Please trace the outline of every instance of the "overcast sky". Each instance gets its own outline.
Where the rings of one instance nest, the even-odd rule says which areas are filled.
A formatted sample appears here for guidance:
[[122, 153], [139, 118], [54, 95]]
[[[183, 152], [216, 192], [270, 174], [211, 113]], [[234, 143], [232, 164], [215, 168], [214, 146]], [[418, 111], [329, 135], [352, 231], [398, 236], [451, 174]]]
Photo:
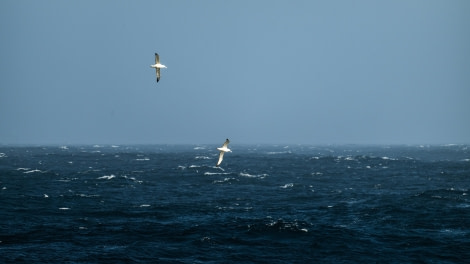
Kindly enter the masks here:
[[[139, 144], [168, 143], [221, 144], [228, 137], [232, 143], [325, 144], [429, 144], [470, 143], [470, 0], [332, 1], [85, 1], [0, 1], [0, 144]], [[162, 70], [160, 82], [156, 83], [155, 70], [149, 67], [154, 61], [154, 52], [159, 52], [161, 63], [169, 67]]]

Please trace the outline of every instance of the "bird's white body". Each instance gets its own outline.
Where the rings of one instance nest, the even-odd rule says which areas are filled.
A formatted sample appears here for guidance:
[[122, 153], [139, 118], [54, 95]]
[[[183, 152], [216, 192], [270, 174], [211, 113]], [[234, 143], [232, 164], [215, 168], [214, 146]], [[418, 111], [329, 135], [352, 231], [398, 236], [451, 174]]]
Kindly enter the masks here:
[[231, 150], [229, 148], [225, 147], [216, 148], [220, 151], [223, 152], [231, 152]]
[[229, 139], [226, 139], [226, 140], [222, 147], [217, 148], [217, 150], [219, 150], [220, 151], [219, 156], [218, 162], [217, 162], [216, 166], [218, 167], [221, 163], [223, 159], [224, 153], [228, 152], [232, 152], [228, 147], [229, 141], [230, 143]]
[[159, 63], [155, 64], [149, 66], [152, 68], [168, 68], [164, 65]]

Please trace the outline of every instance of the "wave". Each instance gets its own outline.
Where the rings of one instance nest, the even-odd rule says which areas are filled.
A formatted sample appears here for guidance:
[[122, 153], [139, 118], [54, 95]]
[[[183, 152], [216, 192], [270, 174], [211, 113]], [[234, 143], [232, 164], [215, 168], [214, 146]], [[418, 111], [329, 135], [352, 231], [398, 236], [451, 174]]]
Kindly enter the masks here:
[[31, 170], [23, 172], [24, 173], [26, 174], [38, 172], [40, 173], [44, 173], [46, 172], [36, 169], [35, 170]]
[[213, 159], [212, 158], [205, 156], [196, 156], [195, 159], [207, 159], [205, 160], [209, 159]]
[[80, 197], [89, 198], [100, 197], [100, 195], [96, 194], [78, 194], [76, 195]]
[[283, 189], [290, 188], [291, 188], [295, 185], [292, 183], [288, 183], [282, 186], [279, 187], [281, 188], [285, 188]]
[[124, 177], [123, 175], [124, 178], [135, 182], [140, 184], [144, 182], [140, 180], [138, 180], [134, 177], [129, 177], [125, 175]]
[[273, 155], [286, 154], [290, 154], [293, 152], [289, 151], [280, 151], [276, 152], [267, 152], [268, 155]]
[[231, 178], [227, 177], [222, 180], [215, 180], [214, 179], [213, 184], [222, 183], [234, 181], [238, 181], [237, 180], [236, 178], [229, 177]]
[[207, 176], [216, 175], [228, 175], [232, 173], [224, 172], [205, 172], [204, 175], [209, 175]]
[[109, 175], [105, 175], [101, 177], [96, 178], [98, 179], [105, 179], [109, 180], [115, 178], [115, 175], [113, 174]]
[[260, 178], [262, 179], [268, 176], [268, 174], [262, 174], [254, 175], [247, 173], [242, 172], [238, 174], [240, 175], [238, 176], [253, 178]]
[[271, 220], [267, 221], [259, 221], [253, 224], [248, 224], [248, 231], [253, 232], [265, 234], [269, 234], [282, 232], [293, 233], [308, 233], [308, 229], [311, 225], [307, 222], [296, 220], [291, 221], [287, 220], [280, 219], [276, 220], [271, 219], [268, 217]]

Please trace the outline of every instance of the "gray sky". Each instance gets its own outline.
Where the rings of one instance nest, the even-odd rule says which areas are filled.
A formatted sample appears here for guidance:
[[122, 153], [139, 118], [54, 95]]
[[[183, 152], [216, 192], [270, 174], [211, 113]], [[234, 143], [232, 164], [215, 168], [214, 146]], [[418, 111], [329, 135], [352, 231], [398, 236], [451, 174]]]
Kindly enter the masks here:
[[[10, 1], [0, 1], [0, 144], [45, 144], [222, 143], [228, 137], [233, 143], [326, 144], [425, 144], [470, 143], [470, 1], [415, 0], [391, 1], [174, 1]], [[156, 83], [155, 70], [148, 66], [154, 63], [154, 52], [159, 52], [161, 62], [169, 68], [163, 69], [160, 83]]]

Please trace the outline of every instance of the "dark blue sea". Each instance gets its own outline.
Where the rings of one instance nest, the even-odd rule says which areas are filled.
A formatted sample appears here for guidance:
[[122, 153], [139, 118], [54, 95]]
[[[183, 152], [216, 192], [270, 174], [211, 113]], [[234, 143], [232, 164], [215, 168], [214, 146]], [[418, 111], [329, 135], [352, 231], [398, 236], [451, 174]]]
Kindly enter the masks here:
[[371, 146], [237, 145], [233, 143], [229, 146], [234, 152], [225, 154], [221, 168], [215, 167], [218, 145], [80, 146], [0, 146], [0, 263], [470, 263], [470, 145], [415, 146]]

